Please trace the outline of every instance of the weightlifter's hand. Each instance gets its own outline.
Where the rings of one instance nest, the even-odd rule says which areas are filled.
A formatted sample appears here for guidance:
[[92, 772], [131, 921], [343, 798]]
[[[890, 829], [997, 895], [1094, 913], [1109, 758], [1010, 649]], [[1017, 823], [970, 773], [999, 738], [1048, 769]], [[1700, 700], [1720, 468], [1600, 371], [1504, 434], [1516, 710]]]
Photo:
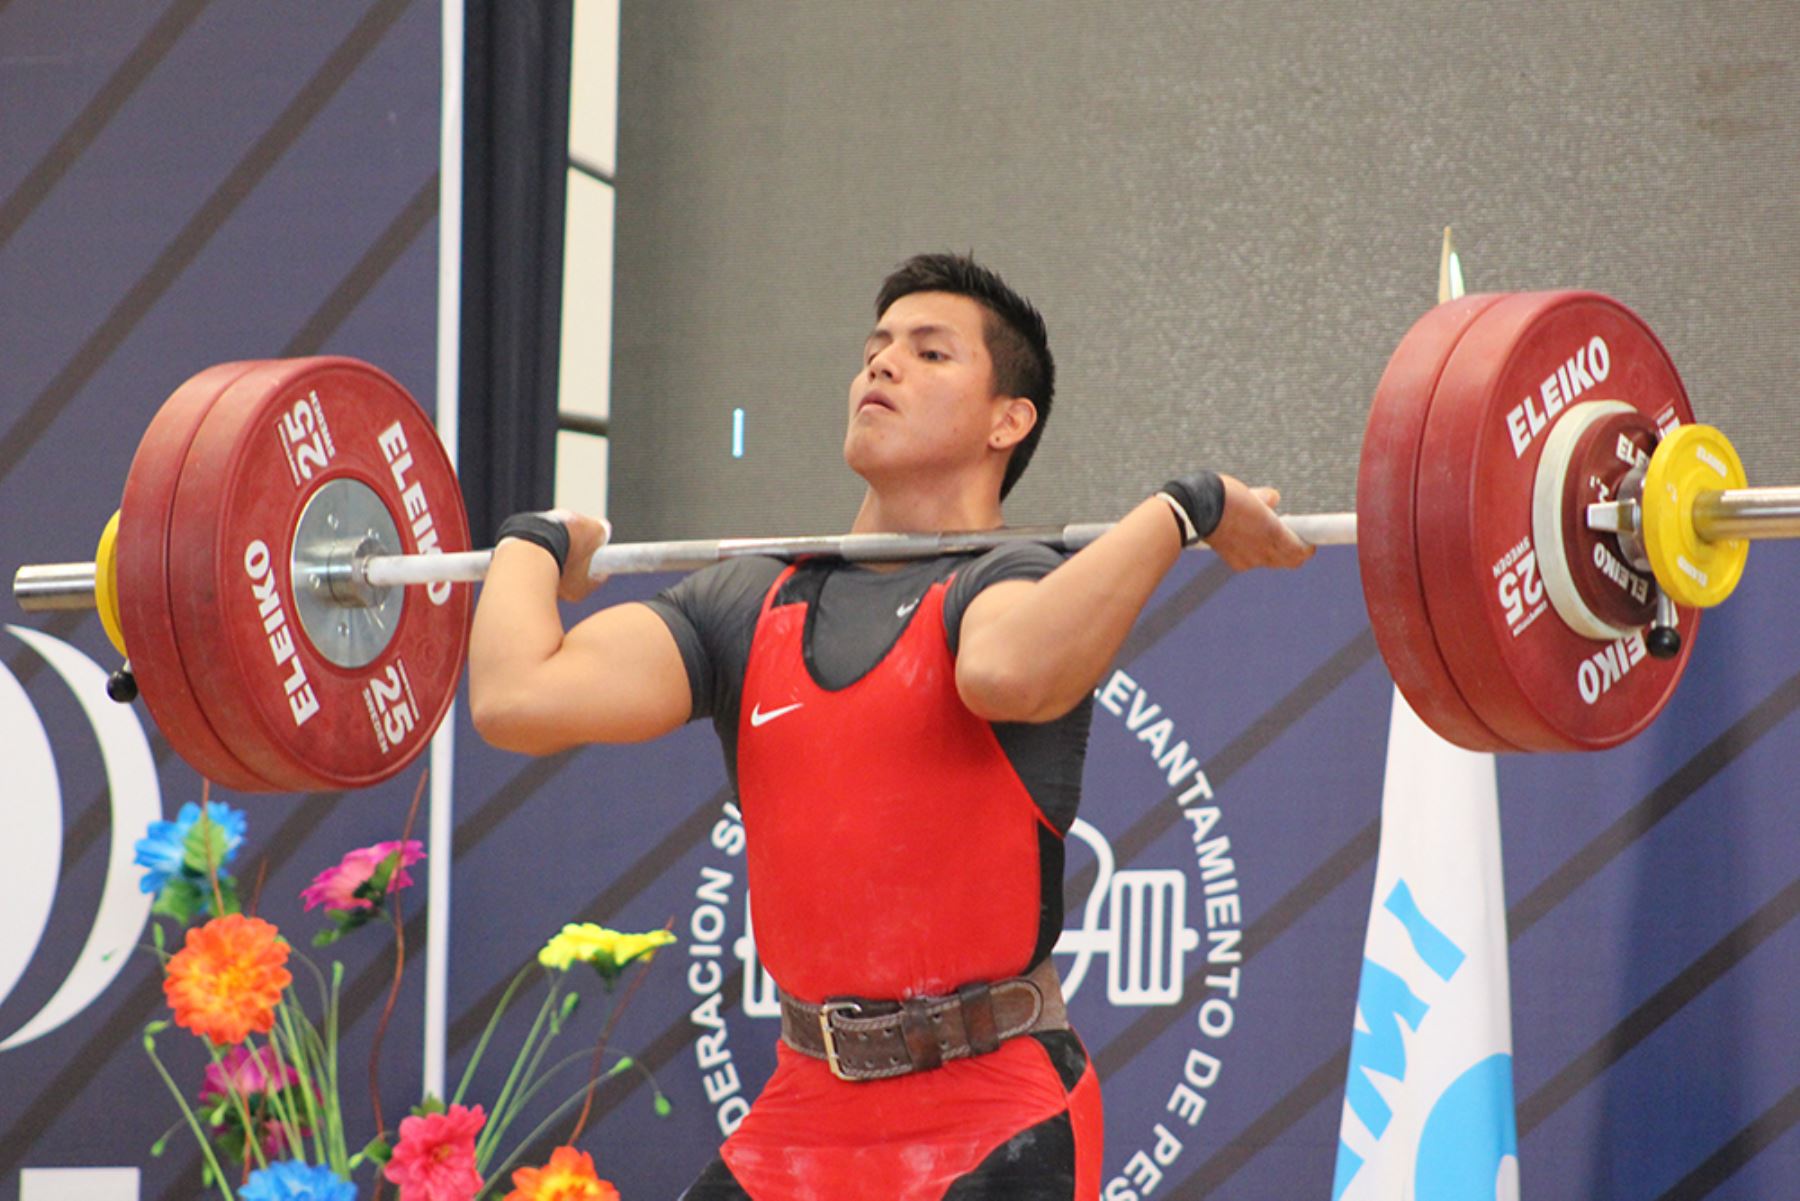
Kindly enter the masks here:
[[610, 538], [610, 525], [603, 520], [564, 509], [518, 514], [508, 518], [500, 527], [499, 540], [518, 539], [542, 548], [555, 560], [559, 573], [557, 594], [562, 600], [574, 602], [586, 598], [604, 579], [589, 577], [588, 568], [592, 556]]
[[572, 602], [583, 600], [597, 588], [607, 577], [589, 577], [588, 568], [592, 556], [611, 539], [611, 526], [606, 520], [567, 510], [554, 510], [545, 515], [562, 520], [570, 535], [569, 559], [562, 572], [558, 593], [561, 599]]
[[1296, 567], [1308, 560], [1316, 548], [1297, 537], [1275, 513], [1280, 493], [1272, 487], [1250, 487], [1233, 477], [1208, 471], [1165, 483], [1159, 494], [1174, 510], [1184, 546], [1202, 540], [1236, 571], [1256, 567]]
[[1251, 487], [1230, 476], [1222, 476], [1225, 486], [1225, 501], [1219, 525], [1206, 539], [1207, 543], [1234, 571], [1257, 567], [1294, 568], [1307, 561], [1317, 549], [1296, 536], [1275, 513], [1281, 495], [1276, 488], [1263, 486]]

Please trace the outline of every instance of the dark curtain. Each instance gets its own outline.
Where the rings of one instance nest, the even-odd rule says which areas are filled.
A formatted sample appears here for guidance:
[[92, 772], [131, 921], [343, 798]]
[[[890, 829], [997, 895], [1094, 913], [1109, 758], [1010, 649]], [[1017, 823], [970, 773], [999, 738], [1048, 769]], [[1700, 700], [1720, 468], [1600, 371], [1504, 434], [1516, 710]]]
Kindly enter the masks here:
[[550, 507], [553, 495], [573, 0], [470, 0], [466, 7], [459, 471], [475, 545], [490, 545], [499, 522], [512, 512]]

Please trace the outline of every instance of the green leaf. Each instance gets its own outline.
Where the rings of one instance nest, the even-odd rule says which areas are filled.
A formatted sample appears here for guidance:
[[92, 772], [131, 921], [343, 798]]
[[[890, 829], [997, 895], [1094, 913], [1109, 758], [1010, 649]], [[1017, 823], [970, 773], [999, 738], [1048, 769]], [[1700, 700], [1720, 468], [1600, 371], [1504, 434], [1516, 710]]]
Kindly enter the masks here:
[[667, 1097], [659, 1092], [654, 1098], [653, 1107], [657, 1117], [668, 1117], [672, 1111], [672, 1105]]
[[226, 844], [226, 833], [221, 826], [204, 813], [188, 831], [183, 841], [183, 867], [203, 877], [207, 876], [210, 867], [217, 870], [224, 864]]
[[155, 949], [160, 952], [165, 950], [165, 935], [161, 922], [151, 922], [152, 940]]
[[171, 876], [158, 895], [151, 912], [170, 917], [183, 926], [191, 924], [204, 907], [205, 897], [198, 883], [184, 875]]
[[357, 1153], [349, 1162], [349, 1166], [353, 1171], [361, 1162], [372, 1162], [378, 1166], [385, 1166], [392, 1157], [392, 1147], [382, 1136], [376, 1136]]
[[581, 998], [579, 993], [571, 992], [562, 1003], [560, 1013], [561, 1019], [566, 1022], [574, 1013], [580, 1005]]
[[367, 879], [357, 888], [354, 895], [379, 903], [386, 897], [393, 876], [399, 869], [402, 857], [402, 850], [397, 849], [382, 860]]
[[412, 1111], [413, 1115], [422, 1117], [446, 1113], [446, 1108], [442, 1100], [432, 1095], [428, 1095]]
[[154, 1158], [159, 1158], [163, 1156], [167, 1148], [168, 1136], [164, 1135], [153, 1143], [150, 1149], [150, 1155]]

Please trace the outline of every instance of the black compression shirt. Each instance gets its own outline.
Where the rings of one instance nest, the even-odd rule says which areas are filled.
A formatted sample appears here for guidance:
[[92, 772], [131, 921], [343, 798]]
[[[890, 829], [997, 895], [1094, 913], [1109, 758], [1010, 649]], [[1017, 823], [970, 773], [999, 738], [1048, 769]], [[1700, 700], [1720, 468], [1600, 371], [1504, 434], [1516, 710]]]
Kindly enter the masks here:
[[[802, 569], [825, 573], [806, 653], [809, 667], [821, 687], [840, 690], [865, 675], [891, 648], [929, 585], [955, 573], [944, 603], [945, 634], [953, 656], [957, 650], [961, 618], [971, 600], [984, 589], [1005, 580], [1041, 578], [1063, 562], [1062, 554], [1041, 544], [1010, 544], [978, 556], [947, 556], [907, 563], [893, 570], [878, 571], [839, 562], [817, 562]], [[784, 564], [772, 558], [733, 559], [693, 574], [647, 602], [671, 629], [686, 666], [693, 703], [691, 718], [711, 717], [722, 743], [727, 770], [736, 788], [736, 743], [743, 682], [761, 603]], [[1065, 716], [1042, 724], [994, 723], [995, 737], [1035, 802], [1058, 830], [1065, 832], [1075, 816], [1092, 706], [1091, 695]]]

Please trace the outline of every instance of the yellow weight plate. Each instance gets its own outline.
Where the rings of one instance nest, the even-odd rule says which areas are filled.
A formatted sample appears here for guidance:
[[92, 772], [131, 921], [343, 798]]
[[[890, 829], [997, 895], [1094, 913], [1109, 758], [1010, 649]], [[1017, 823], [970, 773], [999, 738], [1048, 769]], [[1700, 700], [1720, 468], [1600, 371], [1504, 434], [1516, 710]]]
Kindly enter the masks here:
[[100, 620], [109, 639], [122, 656], [127, 655], [119, 613], [119, 603], [117, 587], [116, 554], [120, 514], [116, 510], [103, 529], [95, 555], [95, 593]]
[[1704, 607], [1716, 606], [1731, 594], [1741, 577], [1750, 547], [1746, 539], [1730, 539], [1708, 543], [1696, 534], [1692, 515], [1696, 499], [1702, 492], [1744, 488], [1747, 480], [1740, 458], [1723, 432], [1701, 423], [1679, 426], [1659, 442], [1651, 459], [1643, 485], [1642, 518], [1645, 550], [1659, 585], [1677, 604]]

